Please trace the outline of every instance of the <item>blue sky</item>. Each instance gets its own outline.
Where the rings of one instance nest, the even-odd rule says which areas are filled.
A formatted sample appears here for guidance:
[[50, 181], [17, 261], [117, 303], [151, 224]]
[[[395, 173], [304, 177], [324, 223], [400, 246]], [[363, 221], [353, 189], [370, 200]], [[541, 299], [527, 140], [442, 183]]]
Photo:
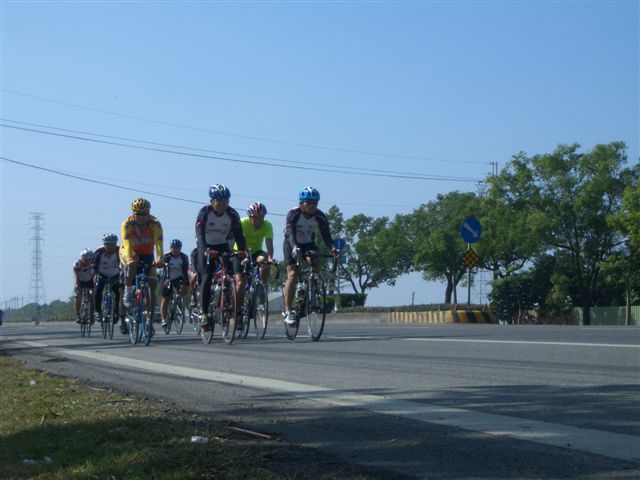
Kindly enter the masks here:
[[[548, 153], [560, 143], [580, 143], [586, 151], [601, 142], [626, 141], [630, 162], [639, 157], [639, 2], [19, 2], [1, 1], [0, 148], [2, 157], [89, 179], [184, 199], [179, 201], [145, 193], [165, 230], [165, 240], [180, 237], [188, 249], [193, 245], [193, 226], [199, 206], [207, 202], [207, 185], [224, 182], [232, 191], [231, 205], [244, 215], [247, 204], [259, 199], [267, 205], [274, 228], [277, 258], [281, 258], [282, 229], [286, 212], [295, 205], [299, 188], [311, 184], [321, 190], [321, 209], [337, 204], [347, 217], [360, 213], [376, 217], [408, 213], [444, 192], [477, 190], [478, 184], [490, 171], [490, 161], [503, 167], [516, 152]], [[73, 288], [71, 265], [83, 247], [97, 247], [104, 232], [118, 232], [136, 193], [1, 161], [0, 303], [16, 295], [28, 297], [31, 273], [30, 212], [44, 213], [43, 271], [46, 301], [68, 298]], [[416, 303], [440, 302], [444, 297], [444, 285], [423, 282], [418, 273], [400, 278], [396, 287], [379, 288], [370, 293], [370, 305], [408, 304], [414, 291]], [[62, 134], [113, 142], [190, 153], [183, 155], [66, 138]], [[372, 170], [406, 173], [420, 179], [370, 175]], [[313, 166], [320, 172], [290, 167]], [[486, 289], [473, 291], [476, 301]], [[220, 158], [264, 163], [251, 164]]]

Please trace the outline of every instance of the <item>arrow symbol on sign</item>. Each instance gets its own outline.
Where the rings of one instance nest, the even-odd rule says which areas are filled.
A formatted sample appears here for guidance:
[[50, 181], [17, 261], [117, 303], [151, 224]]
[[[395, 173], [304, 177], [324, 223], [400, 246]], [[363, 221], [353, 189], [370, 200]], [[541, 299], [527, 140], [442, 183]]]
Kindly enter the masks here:
[[463, 222], [463, 227], [473, 235], [473, 237], [478, 238], [479, 236], [479, 235], [478, 231], [474, 230], [466, 221], [464, 224]]

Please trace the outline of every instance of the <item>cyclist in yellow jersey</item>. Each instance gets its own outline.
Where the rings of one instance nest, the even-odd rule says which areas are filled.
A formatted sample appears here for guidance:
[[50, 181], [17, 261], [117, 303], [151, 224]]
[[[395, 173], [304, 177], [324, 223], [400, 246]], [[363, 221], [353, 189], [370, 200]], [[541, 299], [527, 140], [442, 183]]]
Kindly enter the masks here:
[[[150, 215], [150, 202], [143, 198], [138, 198], [131, 203], [132, 215], [122, 222], [122, 244], [120, 249], [121, 259], [125, 273], [124, 305], [129, 308], [133, 305], [134, 281], [138, 265], [145, 265], [149, 267], [149, 283], [151, 294], [150, 304], [151, 312], [155, 312], [156, 298], [156, 286], [157, 280], [155, 267], [164, 267], [163, 256], [163, 231], [160, 221], [154, 216]], [[154, 250], [158, 258], [154, 260]], [[121, 324], [121, 331], [125, 330]]]
[[[241, 224], [246, 243], [247, 248], [251, 253], [255, 262], [259, 263], [261, 270], [261, 280], [266, 283], [269, 277], [270, 269], [268, 262], [274, 262], [273, 253], [273, 228], [271, 222], [265, 219], [267, 211], [266, 207], [260, 202], [255, 202], [248, 206], [247, 212], [248, 216], [241, 219]], [[263, 248], [263, 240], [266, 246], [266, 253]], [[237, 250], [237, 244], [233, 248]]]

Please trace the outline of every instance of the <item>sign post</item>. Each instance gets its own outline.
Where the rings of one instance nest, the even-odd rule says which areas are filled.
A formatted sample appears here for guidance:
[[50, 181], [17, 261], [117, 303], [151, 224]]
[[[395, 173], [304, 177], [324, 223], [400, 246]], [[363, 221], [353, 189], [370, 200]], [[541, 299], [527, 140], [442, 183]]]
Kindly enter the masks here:
[[468, 271], [468, 289], [467, 305], [471, 304], [471, 268], [476, 265], [479, 259], [478, 255], [471, 248], [471, 244], [476, 242], [480, 239], [482, 232], [481, 224], [477, 218], [473, 216], [470, 216], [464, 219], [460, 228], [460, 232], [463, 239], [467, 244], [467, 251], [463, 257], [463, 261], [467, 267]]
[[[335, 287], [337, 294], [334, 298], [334, 312], [338, 312], [338, 305], [340, 297], [340, 267], [339, 265], [336, 269]], [[333, 243], [337, 250], [341, 252], [345, 249], [346, 245], [346, 240], [343, 238], [337, 238], [339, 239], [334, 239]], [[340, 257], [340, 265], [343, 264], [344, 257]]]

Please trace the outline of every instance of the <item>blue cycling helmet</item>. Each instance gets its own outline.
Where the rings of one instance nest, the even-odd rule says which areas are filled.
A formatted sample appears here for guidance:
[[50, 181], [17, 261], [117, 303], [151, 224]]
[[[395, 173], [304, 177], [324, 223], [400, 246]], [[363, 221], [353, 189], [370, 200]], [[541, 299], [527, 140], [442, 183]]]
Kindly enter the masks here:
[[299, 201], [320, 201], [320, 195], [319, 191], [315, 188], [310, 186], [308, 186], [299, 191]]
[[219, 184], [214, 184], [209, 187], [209, 195], [212, 200], [225, 199], [230, 199], [230, 191], [225, 185]]
[[176, 247], [180, 248], [182, 247], [182, 243], [181, 240], [177, 239], [172, 239], [170, 243], [170, 247]]

